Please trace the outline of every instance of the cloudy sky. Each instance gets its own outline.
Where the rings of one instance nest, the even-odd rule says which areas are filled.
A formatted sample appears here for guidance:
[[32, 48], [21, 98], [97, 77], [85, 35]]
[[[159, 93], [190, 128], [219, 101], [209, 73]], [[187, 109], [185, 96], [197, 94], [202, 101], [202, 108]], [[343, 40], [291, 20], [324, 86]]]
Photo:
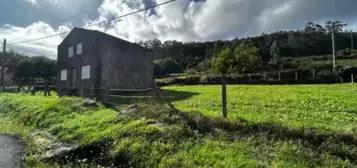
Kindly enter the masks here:
[[[352, 0], [177, 0], [172, 3], [164, 5], [155, 9], [133, 15], [108, 23], [89, 27], [133, 42], [157, 38], [163, 40], [198, 41], [204, 41], [222, 39], [228, 39], [259, 35], [283, 29], [284, 30], [302, 28], [307, 21], [323, 23], [327, 20], [340, 20], [350, 24], [347, 28], [357, 30], [357, 0]], [[168, 0], [0, 0], [0, 39], [6, 38], [9, 44], [7, 48], [30, 55], [44, 55], [55, 59], [57, 46], [67, 34], [37, 41], [19, 44], [10, 44], [38, 38], [69, 31], [74, 27], [80, 27], [103, 21], [107, 19], [167, 1]]]

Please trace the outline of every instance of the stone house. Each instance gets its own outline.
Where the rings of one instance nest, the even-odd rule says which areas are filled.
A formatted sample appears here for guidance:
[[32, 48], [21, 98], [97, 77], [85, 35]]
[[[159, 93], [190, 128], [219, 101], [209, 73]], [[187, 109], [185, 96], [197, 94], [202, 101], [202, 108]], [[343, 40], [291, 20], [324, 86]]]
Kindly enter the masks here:
[[100, 94], [107, 93], [109, 89], [144, 89], [151, 88], [153, 83], [153, 51], [138, 45], [110, 35], [94, 30], [90, 30], [78, 28], [74, 28], [58, 46], [57, 67], [56, 89], [60, 96], [75, 92], [76, 95], [85, 96], [91, 94], [97, 97]]

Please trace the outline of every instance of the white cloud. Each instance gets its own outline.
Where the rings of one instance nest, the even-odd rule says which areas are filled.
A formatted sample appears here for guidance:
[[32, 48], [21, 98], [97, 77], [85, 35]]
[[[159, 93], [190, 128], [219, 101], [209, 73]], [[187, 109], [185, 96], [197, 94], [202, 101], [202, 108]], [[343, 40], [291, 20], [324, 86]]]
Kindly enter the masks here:
[[35, 0], [24, 0], [26, 1], [36, 5], [37, 3], [37, 1]]
[[[25, 28], [8, 25], [0, 28], [0, 39], [6, 38], [8, 43], [7, 48], [8, 50], [12, 49], [18, 52], [24, 52], [29, 53], [33, 55], [44, 55], [56, 60], [57, 46], [61, 41], [63, 37], [59, 36], [54, 37], [41, 40], [32, 42], [26, 43], [15, 44], [18, 42], [30, 40], [47, 36], [64, 32], [70, 31], [69, 27], [64, 26], [60, 26], [57, 30], [54, 29], [49, 25], [43, 22], [38, 22], [32, 24]], [[13, 42], [15, 45], [12, 45]]]
[[[90, 27], [133, 42], [158, 38], [162, 40], [197, 41], [203, 41], [221, 39], [229, 39], [237, 36], [241, 37], [258, 35], [264, 32], [267, 33], [282, 29], [293, 29], [300, 28], [308, 21], [322, 22], [328, 19], [336, 20], [349, 21], [356, 23], [354, 17], [357, 13], [352, 4], [356, 4], [355, 0], [343, 0], [344, 3], [336, 3], [337, 0], [206, 0], [204, 1], [178, 0], [175, 2], [161, 6], [155, 9], [156, 15], [152, 15], [153, 12], [148, 11], [135, 14], [112, 22]], [[83, 24], [88, 25], [106, 20], [106, 19], [126, 14], [148, 6], [141, 0], [103, 0], [97, 11], [98, 17], [94, 19], [86, 19]], [[24, 28], [8, 25], [0, 28], [0, 38], [12, 36], [21, 36], [27, 34], [26, 39], [36, 38], [58, 33], [60, 31], [68, 30], [71, 24], [55, 28], [43, 22], [38, 22]], [[57, 47], [61, 40], [60, 36], [36, 42], [28, 43], [17, 46], [19, 48], [35, 51], [39, 53], [46, 53], [54, 57]], [[80, 7], [88, 5], [89, 1], [85, 0], [72, 1], [72, 0], [51, 0], [47, 2], [60, 6], [70, 13], [78, 12]], [[149, 0], [159, 4], [168, 0]], [[37, 0], [39, 4], [45, 0]], [[73, 25], [79, 25], [76, 21]], [[144, 1], [148, 4], [148, 0]]]

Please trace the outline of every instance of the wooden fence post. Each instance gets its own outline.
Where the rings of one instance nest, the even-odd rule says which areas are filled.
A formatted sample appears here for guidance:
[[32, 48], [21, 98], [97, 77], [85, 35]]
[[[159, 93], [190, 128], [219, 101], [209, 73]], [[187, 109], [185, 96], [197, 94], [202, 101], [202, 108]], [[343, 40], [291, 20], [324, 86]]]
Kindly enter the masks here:
[[296, 69], [295, 72], [295, 80], [298, 80], [298, 73]]
[[354, 81], [354, 74], [352, 72], [351, 77], [351, 82], [353, 85]]
[[82, 83], [81, 88], [81, 90], [80, 97], [84, 97], [84, 88], [82, 87], [84, 87]]
[[313, 79], [317, 78], [316, 77], [316, 74], [314, 73], [316, 73], [314, 69], [313, 70]]
[[222, 75], [222, 109], [223, 117], [226, 118], [227, 118], [227, 101], [226, 86], [226, 76], [224, 75]]

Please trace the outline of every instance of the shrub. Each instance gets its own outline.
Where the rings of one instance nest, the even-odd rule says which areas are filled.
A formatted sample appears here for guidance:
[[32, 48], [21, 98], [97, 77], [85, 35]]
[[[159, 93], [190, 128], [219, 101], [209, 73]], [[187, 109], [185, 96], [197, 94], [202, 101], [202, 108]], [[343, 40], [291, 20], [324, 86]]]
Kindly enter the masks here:
[[171, 58], [167, 58], [165, 59], [161, 59], [154, 61], [154, 74], [157, 76], [162, 76], [173, 73], [181, 73], [183, 72], [183, 68], [176, 62], [172, 59]]
[[201, 63], [198, 64], [198, 70], [201, 71], [210, 71], [212, 68], [212, 59], [208, 58], [204, 59]]
[[190, 74], [197, 74], [198, 71], [196, 69], [192, 68], [185, 71], [187, 72], [185, 73]]
[[337, 55], [340, 56], [351, 55], [351, 50], [348, 48], [347, 48], [337, 51]]
[[157, 77], [164, 76], [165, 74], [163, 68], [158, 64], [154, 62], [154, 76]]

